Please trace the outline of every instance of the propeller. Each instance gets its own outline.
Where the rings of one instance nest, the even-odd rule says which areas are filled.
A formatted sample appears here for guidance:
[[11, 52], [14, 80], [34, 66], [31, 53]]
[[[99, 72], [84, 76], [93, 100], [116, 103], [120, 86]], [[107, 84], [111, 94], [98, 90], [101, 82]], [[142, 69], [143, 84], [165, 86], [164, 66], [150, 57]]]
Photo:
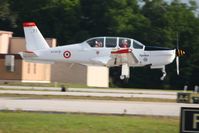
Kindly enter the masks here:
[[179, 57], [185, 55], [185, 51], [184, 50], [180, 50], [179, 47], [179, 36], [177, 32], [177, 37], [176, 50], [176, 67], [177, 75], [181, 74], [180, 73], [179, 68]]
[[179, 56], [176, 56], [176, 67], [177, 75], [179, 75]]

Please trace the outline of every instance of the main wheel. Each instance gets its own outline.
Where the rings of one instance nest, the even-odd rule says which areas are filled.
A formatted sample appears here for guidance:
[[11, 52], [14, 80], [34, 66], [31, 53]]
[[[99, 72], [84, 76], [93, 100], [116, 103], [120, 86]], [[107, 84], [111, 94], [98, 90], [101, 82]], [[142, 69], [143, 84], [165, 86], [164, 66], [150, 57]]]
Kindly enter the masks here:
[[125, 75], [121, 75], [120, 78], [122, 80], [126, 79], [126, 76]]

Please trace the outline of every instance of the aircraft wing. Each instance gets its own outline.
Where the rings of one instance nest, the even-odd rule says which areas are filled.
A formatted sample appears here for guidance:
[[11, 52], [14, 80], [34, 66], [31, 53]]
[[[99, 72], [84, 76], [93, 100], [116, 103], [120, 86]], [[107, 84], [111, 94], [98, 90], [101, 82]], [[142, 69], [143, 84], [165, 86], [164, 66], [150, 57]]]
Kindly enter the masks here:
[[111, 54], [111, 58], [115, 61], [110, 64], [114, 63], [112, 64], [114, 65], [121, 65], [125, 63], [130, 64], [128, 65], [132, 65], [138, 63], [139, 61], [134, 54], [133, 55], [132, 49], [126, 48], [125, 49], [121, 49], [112, 51]]
[[107, 56], [103, 56], [101, 57], [96, 57], [91, 59], [92, 62], [95, 63], [103, 65], [107, 65], [108, 63], [111, 59], [111, 57]]
[[126, 49], [122, 49], [111, 51], [111, 54], [108, 56], [95, 57], [91, 59], [91, 62], [93, 62], [93, 64], [107, 66], [117, 66], [121, 65], [125, 63], [129, 64], [130, 67], [132, 65], [138, 63], [138, 59], [136, 57], [133, 53], [131, 49], [125, 48]]

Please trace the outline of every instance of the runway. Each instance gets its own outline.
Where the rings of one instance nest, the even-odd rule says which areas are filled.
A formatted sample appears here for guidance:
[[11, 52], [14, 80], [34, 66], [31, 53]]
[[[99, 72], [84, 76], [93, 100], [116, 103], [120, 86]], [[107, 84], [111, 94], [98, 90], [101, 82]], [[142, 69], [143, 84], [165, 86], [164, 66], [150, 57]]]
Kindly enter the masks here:
[[104, 114], [111, 114], [120, 115], [124, 114], [129, 115], [139, 115], [162, 116], [180, 116], [180, 107], [198, 107], [198, 104], [184, 104], [176, 103], [154, 102], [146, 102], [124, 101], [101, 100], [97, 100], [61, 99], [46, 99], [48, 98], [43, 99], [29, 98], [28, 96], [29, 94], [34, 95], [45, 95], [68, 96], [74, 96], [97, 97], [110, 97], [139, 98], [146, 98], [169, 99], [176, 99], [177, 92], [173, 91], [150, 90], [120, 89], [107, 89], [85, 88], [67, 88], [67, 92], [60, 92], [61, 88], [47, 87], [42, 87], [20, 86], [0, 86], [0, 94], [17, 94], [19, 95], [22, 94], [26, 96], [22, 97], [0, 97], [0, 110], [15, 110], [34, 111], [57, 112], [64, 112], [81, 113]]
[[[68, 87], [67, 92], [60, 92], [60, 88], [46, 87], [36, 87], [18, 86], [0, 86], [0, 88], [4, 88], [4, 90], [0, 90], [0, 94], [25, 94], [44, 95], [58, 95], [73, 96], [98, 97], [109, 97], [136, 98], [149, 98], [168, 99], [176, 99], [177, 97], [177, 92], [167, 91], [155, 90], [140, 90], [114, 89], [100, 89], [88, 88], [90, 89], [84, 88], [69, 88]], [[16, 90], [8, 90], [11, 89], [13, 88]], [[24, 89], [25, 90], [20, 90], [20, 89]]]
[[104, 114], [111, 114], [120, 115], [124, 114], [129, 115], [140, 115], [161, 116], [179, 116], [180, 114], [180, 108], [183, 107], [198, 107], [198, 105], [194, 104], [185, 104], [173, 103], [143, 102], [137, 102], [123, 101], [91, 100], [79, 100], [71, 99], [67, 100], [47, 99], [37, 99], [21, 98], [1, 97], [0, 100], [0, 110], [16, 110], [33, 111], [37, 111], [58, 112], [62, 112], [83, 113]]

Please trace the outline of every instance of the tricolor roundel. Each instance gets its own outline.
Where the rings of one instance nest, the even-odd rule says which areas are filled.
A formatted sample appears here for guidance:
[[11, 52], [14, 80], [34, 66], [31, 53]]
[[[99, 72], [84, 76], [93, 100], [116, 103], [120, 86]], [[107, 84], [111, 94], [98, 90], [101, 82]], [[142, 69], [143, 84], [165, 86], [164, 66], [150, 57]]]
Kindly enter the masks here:
[[70, 58], [71, 56], [71, 52], [67, 50], [66, 51], [65, 50], [63, 54], [64, 58]]

